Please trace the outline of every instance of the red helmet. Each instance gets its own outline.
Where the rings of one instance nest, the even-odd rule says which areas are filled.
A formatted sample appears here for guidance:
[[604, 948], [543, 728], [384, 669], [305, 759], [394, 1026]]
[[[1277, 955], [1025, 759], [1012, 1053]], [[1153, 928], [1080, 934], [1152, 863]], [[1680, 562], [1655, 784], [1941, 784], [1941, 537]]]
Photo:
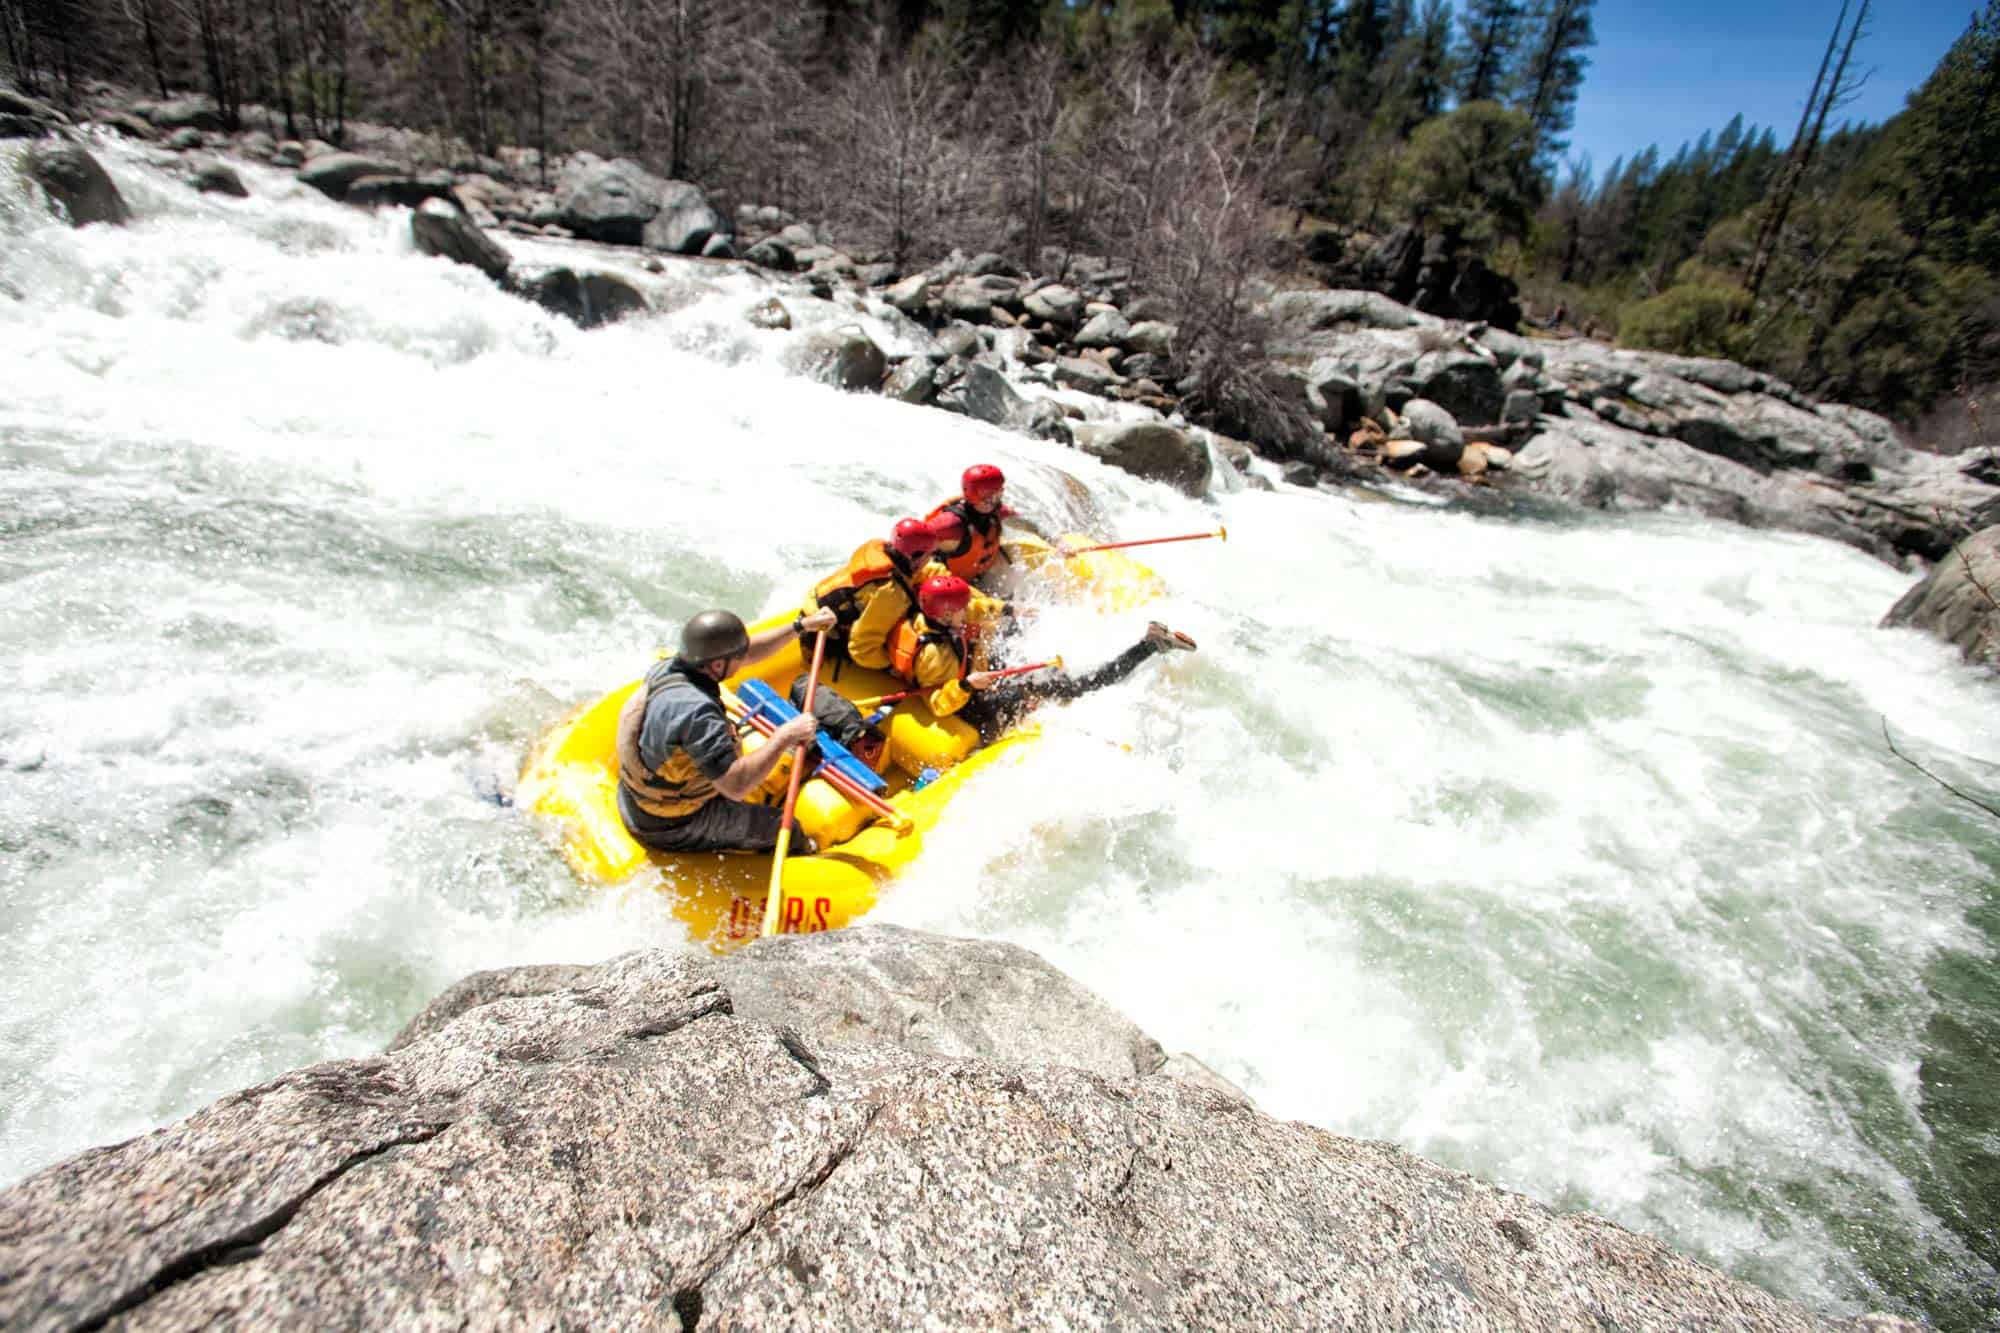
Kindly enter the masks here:
[[923, 520], [906, 516], [895, 524], [889, 546], [899, 554], [911, 560], [918, 560], [931, 554], [939, 544], [938, 536], [931, 526]]
[[982, 463], [966, 468], [961, 479], [961, 494], [967, 501], [982, 502], [999, 497], [1005, 485], [1004, 473], [996, 466]]
[[920, 610], [927, 617], [941, 617], [948, 614], [964, 612], [970, 604], [972, 589], [966, 581], [958, 577], [947, 575], [927, 579], [921, 586], [918, 594]]
[[947, 509], [939, 512], [929, 519], [929, 526], [933, 533], [936, 547], [954, 551], [966, 542], [966, 526], [963, 519], [955, 512]]

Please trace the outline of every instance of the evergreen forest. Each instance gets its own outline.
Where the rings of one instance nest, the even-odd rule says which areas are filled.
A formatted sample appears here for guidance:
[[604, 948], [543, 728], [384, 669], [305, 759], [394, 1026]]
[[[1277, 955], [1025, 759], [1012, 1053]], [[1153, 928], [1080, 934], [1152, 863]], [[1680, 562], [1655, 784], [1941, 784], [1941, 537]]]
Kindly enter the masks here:
[[457, 146], [463, 170], [519, 147], [546, 184], [565, 154], [585, 150], [698, 183], [718, 201], [780, 206], [904, 267], [959, 249], [996, 252], [1037, 269], [1089, 254], [1127, 265], [1218, 352], [1252, 348], [1258, 283], [1327, 281], [1400, 228], [1513, 281], [1530, 327], [1593, 334], [1634, 346], [1734, 358], [1786, 378], [1809, 394], [1871, 406], [1946, 449], [1971, 442], [1978, 394], [2000, 361], [2000, 0], [1988, 0], [1901, 113], [1882, 125], [1849, 124], [1841, 114], [1866, 72], [1870, 25], [1894, 21], [1869, 0], [1829, 4], [1824, 56], [1797, 125], [1753, 126], [1724, 106], [1698, 141], [1600, 166], [1571, 158], [1567, 140], [1595, 41], [1592, 0], [572, 0], [0, 0], [3, 74], [25, 93], [75, 107], [109, 85], [154, 97], [206, 94], [229, 123], [338, 144], [352, 121], [422, 128]]

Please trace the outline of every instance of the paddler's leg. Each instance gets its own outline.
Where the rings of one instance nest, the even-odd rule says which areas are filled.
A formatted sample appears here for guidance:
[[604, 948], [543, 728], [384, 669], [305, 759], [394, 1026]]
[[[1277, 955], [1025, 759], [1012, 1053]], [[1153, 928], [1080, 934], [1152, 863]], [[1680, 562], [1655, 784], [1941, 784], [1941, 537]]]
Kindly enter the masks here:
[[[710, 800], [684, 819], [664, 820], [629, 807], [621, 788], [621, 812], [634, 839], [653, 850], [681, 853], [731, 851], [768, 852], [774, 850], [783, 813], [778, 807], [745, 803], [718, 796]], [[811, 840], [795, 827], [790, 849], [798, 855], [815, 850]]]
[[[859, 710], [852, 702], [823, 683], [814, 695], [813, 713], [823, 731], [870, 766], [878, 768], [884, 737], [879, 730], [869, 727]], [[803, 675], [793, 682], [789, 693], [793, 707], [802, 708], [807, 681]]]
[[1142, 639], [1115, 658], [1077, 677], [1060, 669], [1000, 683], [976, 694], [960, 715], [979, 729], [983, 743], [988, 743], [1014, 725], [1028, 711], [1043, 700], [1069, 700], [1122, 681], [1149, 658], [1169, 651], [1196, 651], [1194, 639], [1153, 621]]

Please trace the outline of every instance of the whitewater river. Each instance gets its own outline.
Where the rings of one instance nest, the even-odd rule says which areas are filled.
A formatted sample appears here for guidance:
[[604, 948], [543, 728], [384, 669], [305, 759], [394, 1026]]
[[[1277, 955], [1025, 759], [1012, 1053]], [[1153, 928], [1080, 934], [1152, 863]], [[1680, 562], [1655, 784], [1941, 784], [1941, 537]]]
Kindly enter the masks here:
[[[1407, 500], [1237, 489], [1197, 503], [1064, 450], [927, 410], [821, 389], [776, 369], [779, 340], [739, 318], [762, 291], [745, 275], [680, 313], [585, 334], [501, 294], [475, 273], [410, 253], [404, 213], [351, 213], [254, 169], [250, 202], [202, 199], [118, 148], [104, 151], [140, 221], [75, 233], [0, 202], [0, 1185], [305, 1062], [377, 1051], [431, 995], [472, 969], [686, 944], [657, 900], [579, 886], [539, 829], [500, 802], [528, 742], [573, 704], [633, 676], [693, 609], [777, 610], [888, 520], [944, 498], [968, 462], [999, 461], [1023, 510], [1116, 538], [1228, 525], [1231, 540], [1157, 551], [1171, 593], [1155, 613], [1199, 639], [1202, 652], [1149, 664], [1127, 685], [1046, 715], [1048, 742], [972, 785], [879, 919], [1026, 944], [1100, 991], [1171, 1048], [1193, 1051], [1279, 1115], [1396, 1143], [1563, 1207], [1595, 1211], [1823, 1310], [1923, 1312], [1946, 1328], [1993, 1327], [2000, 1200], [2000, 826], [1894, 760], [1881, 728], [1943, 777], [1992, 795], [2000, 696], [1938, 643], [1874, 626], [1912, 577], [1828, 542], [1668, 518], [1481, 519]], [[1143, 622], [1055, 608], [1027, 636], [1079, 665], [1122, 648]]]

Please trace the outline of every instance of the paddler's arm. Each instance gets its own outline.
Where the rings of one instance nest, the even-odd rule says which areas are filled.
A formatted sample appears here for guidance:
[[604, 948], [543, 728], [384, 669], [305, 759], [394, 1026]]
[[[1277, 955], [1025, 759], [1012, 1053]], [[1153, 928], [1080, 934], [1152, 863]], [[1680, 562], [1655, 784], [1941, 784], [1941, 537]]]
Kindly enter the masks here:
[[803, 713], [779, 726], [763, 746], [746, 754], [740, 754], [722, 775], [712, 778], [719, 793], [732, 800], [741, 800], [758, 789], [792, 746], [811, 740], [816, 733], [817, 723], [813, 714]]
[[927, 690], [926, 701], [935, 716], [943, 718], [959, 711], [970, 699], [970, 693], [960, 678], [960, 661], [954, 649], [930, 642], [919, 651], [915, 667], [916, 684], [921, 689]]
[[746, 665], [759, 662], [793, 641], [802, 634], [809, 634], [821, 629], [830, 629], [837, 622], [833, 611], [823, 607], [808, 613], [801, 612], [792, 622], [785, 622], [758, 632], [750, 637]]
[[891, 661], [887, 640], [897, 624], [909, 616], [912, 608], [906, 594], [890, 580], [876, 589], [849, 630], [847, 643], [849, 656], [857, 665], [878, 670], [886, 669]]

